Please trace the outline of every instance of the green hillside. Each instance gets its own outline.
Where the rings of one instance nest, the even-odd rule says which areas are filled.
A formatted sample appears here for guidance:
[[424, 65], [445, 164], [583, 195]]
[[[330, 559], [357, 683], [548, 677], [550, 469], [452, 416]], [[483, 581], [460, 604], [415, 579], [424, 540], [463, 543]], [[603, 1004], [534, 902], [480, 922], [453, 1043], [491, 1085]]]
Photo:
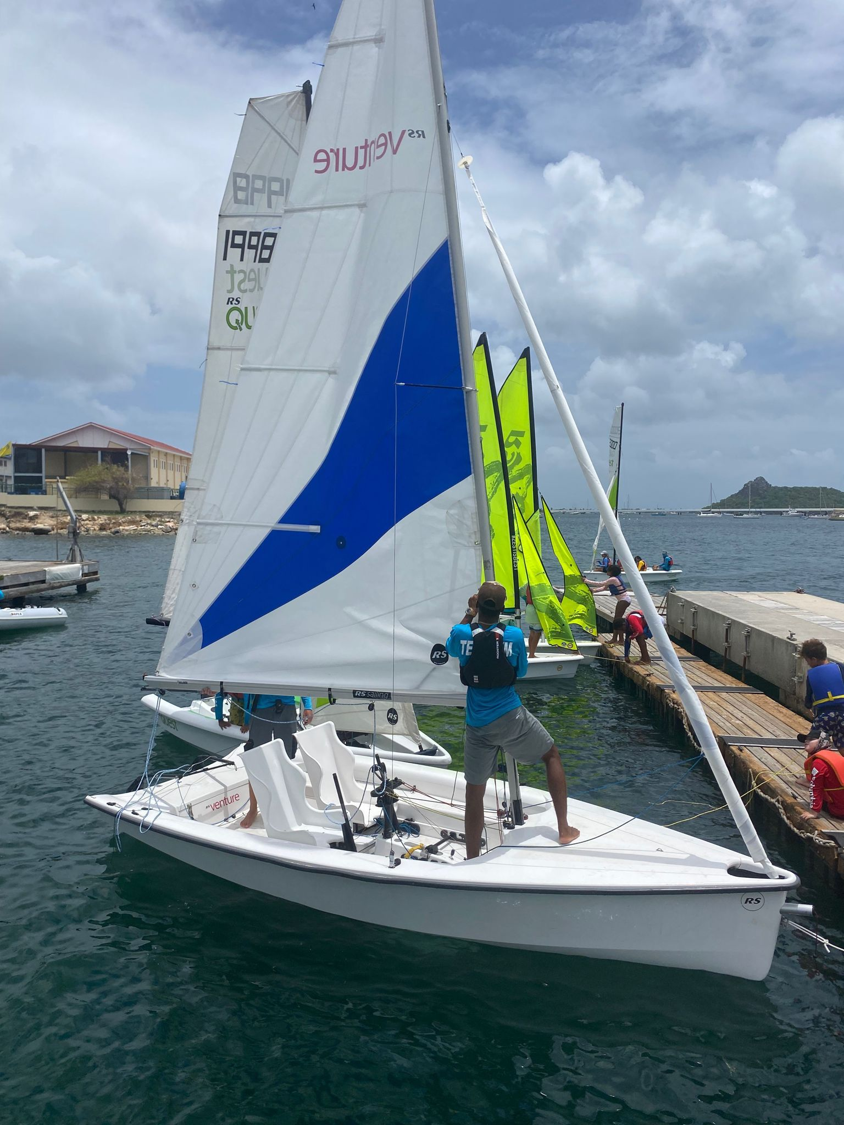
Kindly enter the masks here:
[[747, 506], [749, 495], [752, 508], [844, 508], [844, 492], [832, 488], [813, 486], [795, 486], [789, 487], [771, 485], [765, 478], [760, 476], [744, 485], [739, 491], [710, 505], [713, 509], [726, 508], [737, 508]]

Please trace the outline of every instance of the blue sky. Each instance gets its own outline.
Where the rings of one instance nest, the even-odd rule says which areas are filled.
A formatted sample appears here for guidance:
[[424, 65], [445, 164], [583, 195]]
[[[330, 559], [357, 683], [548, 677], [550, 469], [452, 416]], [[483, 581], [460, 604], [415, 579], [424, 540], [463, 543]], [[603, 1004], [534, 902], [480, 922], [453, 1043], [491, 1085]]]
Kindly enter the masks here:
[[[635, 504], [689, 505], [731, 491], [759, 472], [775, 482], [844, 486], [844, 466], [836, 426], [844, 401], [841, 376], [844, 282], [844, 113], [840, 88], [844, 8], [830, 0], [644, 0], [637, 2], [451, 0], [439, 4], [440, 33], [454, 127], [506, 243], [593, 454], [602, 466], [613, 406], [624, 398], [626, 488]], [[190, 448], [204, 357], [216, 213], [246, 100], [316, 79], [336, 0], [144, 2], [46, 1], [10, 12], [0, 60], [0, 82], [7, 87], [0, 116], [0, 440], [28, 440], [93, 418]], [[500, 378], [525, 341], [471, 200], [460, 187], [473, 327], [488, 331]], [[543, 486], [557, 504], [585, 502], [584, 489], [541, 386], [537, 394]]]

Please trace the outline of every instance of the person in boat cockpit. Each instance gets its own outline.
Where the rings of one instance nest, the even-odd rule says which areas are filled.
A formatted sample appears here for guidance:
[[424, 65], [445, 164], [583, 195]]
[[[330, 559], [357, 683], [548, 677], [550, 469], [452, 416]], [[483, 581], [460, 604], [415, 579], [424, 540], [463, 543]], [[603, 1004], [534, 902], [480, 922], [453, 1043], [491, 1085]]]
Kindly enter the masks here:
[[[296, 754], [295, 735], [298, 725], [297, 701], [302, 705], [302, 723], [307, 726], [313, 719], [312, 701], [310, 697], [259, 695], [244, 695], [240, 705], [247, 725], [239, 728], [250, 735], [243, 749], [247, 750], [280, 738], [290, 759]], [[256, 798], [250, 784], [250, 806], [240, 823], [241, 828], [251, 827], [257, 817], [258, 809]], [[231, 725], [223, 717], [223, 695], [218, 692], [215, 698], [215, 714], [221, 728]]]
[[[581, 834], [568, 824], [566, 779], [559, 753], [550, 734], [523, 705], [513, 686], [516, 680], [527, 673], [528, 663], [523, 634], [517, 626], [501, 626], [499, 620], [505, 601], [505, 588], [496, 582], [484, 582], [477, 594], [469, 598], [468, 607], [461, 622], [454, 626], [446, 644], [447, 653], [460, 661], [462, 682], [467, 685], [464, 754], [464, 772], [466, 783], [465, 833], [467, 860], [479, 856], [484, 820], [484, 798], [487, 782], [495, 770], [499, 749], [511, 754], [518, 763], [545, 765], [548, 787], [557, 818], [559, 843], [570, 844]], [[477, 613], [479, 623], [471, 625]]]

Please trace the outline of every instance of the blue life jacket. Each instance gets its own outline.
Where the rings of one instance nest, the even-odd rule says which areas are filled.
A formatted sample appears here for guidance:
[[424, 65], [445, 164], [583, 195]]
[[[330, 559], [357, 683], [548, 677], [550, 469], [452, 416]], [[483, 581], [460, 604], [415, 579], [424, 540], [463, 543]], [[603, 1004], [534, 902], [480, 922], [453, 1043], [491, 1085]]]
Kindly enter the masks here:
[[833, 662], [807, 669], [807, 680], [811, 689], [813, 701], [812, 706], [814, 710], [828, 709], [833, 706], [840, 707], [844, 706], [844, 677], [838, 664]]

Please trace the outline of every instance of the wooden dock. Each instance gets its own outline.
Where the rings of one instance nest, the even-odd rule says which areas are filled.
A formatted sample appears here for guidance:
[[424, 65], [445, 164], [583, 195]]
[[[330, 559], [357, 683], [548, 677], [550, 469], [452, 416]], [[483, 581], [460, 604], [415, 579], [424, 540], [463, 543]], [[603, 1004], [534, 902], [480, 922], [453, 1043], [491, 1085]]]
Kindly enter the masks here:
[[[802, 820], [800, 814], [808, 808], [808, 788], [803, 784], [805, 751], [795, 735], [808, 731], [810, 721], [783, 706], [760, 689], [741, 682], [678, 645], [673, 644], [691, 684], [696, 691], [739, 791], [753, 800], [755, 819], [777, 834], [801, 846], [807, 867], [840, 893], [844, 893], [844, 822], [824, 816], [812, 821]], [[683, 729], [690, 744], [694, 741], [685, 714], [653, 640], [647, 642], [652, 664], [640, 664], [638, 646], [633, 643], [630, 664], [624, 662], [622, 646], [609, 644], [610, 633], [601, 635], [603, 657], [613, 674], [626, 678], [640, 696], [649, 700], [670, 725]], [[612, 599], [598, 594], [595, 600], [600, 624], [608, 628], [614, 612]]]
[[25, 599], [50, 593], [58, 589], [75, 586], [78, 593], [85, 592], [89, 584], [100, 580], [97, 560], [89, 560], [78, 563], [37, 561], [20, 561], [0, 560], [0, 589], [3, 593], [2, 605], [15, 607], [23, 604]]

